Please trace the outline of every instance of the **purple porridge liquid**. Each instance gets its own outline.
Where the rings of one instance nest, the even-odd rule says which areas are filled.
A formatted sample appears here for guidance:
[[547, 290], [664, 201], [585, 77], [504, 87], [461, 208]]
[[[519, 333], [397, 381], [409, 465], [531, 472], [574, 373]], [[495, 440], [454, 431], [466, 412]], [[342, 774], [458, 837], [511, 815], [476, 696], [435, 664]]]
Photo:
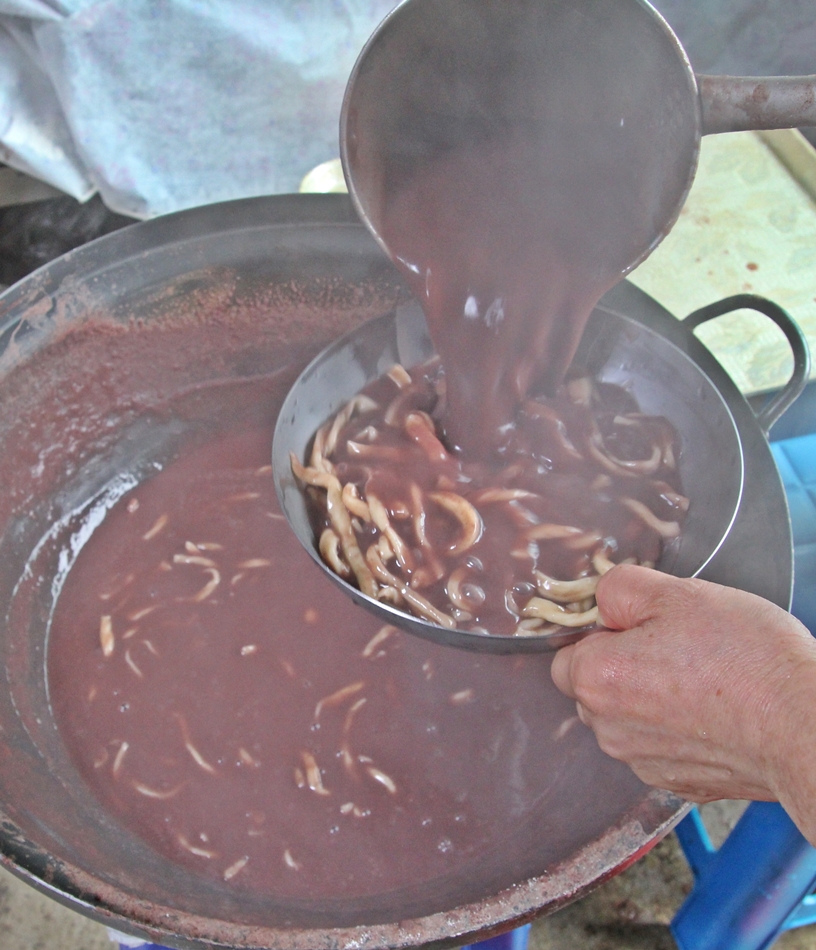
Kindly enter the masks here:
[[[267, 463], [270, 434], [265, 425], [214, 436], [186, 450], [173, 464], [117, 501], [80, 553], [64, 584], [51, 625], [48, 664], [49, 690], [59, 728], [80, 773], [106, 808], [155, 849], [193, 871], [250, 890], [298, 898], [353, 897], [461, 872], [540, 805], [577, 745], [562, 739], [577, 728], [571, 703], [551, 689], [548, 658], [475, 657], [388, 631], [371, 647], [382, 627], [333, 586], [303, 552], [279, 512]], [[243, 385], [240, 400], [268, 398], [268, 393]]]

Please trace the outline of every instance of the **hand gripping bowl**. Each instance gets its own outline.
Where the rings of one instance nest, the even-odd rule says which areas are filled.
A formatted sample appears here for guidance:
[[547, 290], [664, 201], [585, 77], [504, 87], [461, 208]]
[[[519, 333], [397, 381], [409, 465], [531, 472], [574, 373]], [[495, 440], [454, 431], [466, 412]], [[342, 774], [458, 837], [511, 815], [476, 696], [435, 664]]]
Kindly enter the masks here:
[[[109, 925], [168, 946], [302, 949], [460, 945], [560, 907], [625, 866], [655, 843], [683, 815], [683, 801], [642, 785], [627, 768], [603, 755], [588, 732], [572, 728], [549, 761], [541, 797], [462, 872], [348, 900], [288, 900], [275, 893], [258, 894], [206, 880], [154, 852], [97, 802], [70, 760], [49, 703], [45, 658], [62, 557], [69, 556], [76, 511], [93, 512], [98, 499], [125, 479], [140, 481], [173, 456], [181, 443], [242, 421], [195, 400], [198, 385], [252, 379], [277, 372], [287, 385], [333, 340], [407, 301], [406, 289], [343, 196], [300, 196], [247, 201], [203, 208], [134, 226], [72, 252], [8, 290], [0, 300], [0, 651], [0, 862], [49, 895]], [[743, 500], [732, 529], [701, 576], [747, 589], [787, 607], [791, 590], [791, 539], [785, 497], [760, 423], [715, 361], [682, 324], [631, 285], [623, 284], [601, 302], [600, 312], [636, 336], [641, 326], [650, 328], [650, 340], [680, 362], [695, 361], [729, 408], [744, 460]], [[527, 657], [524, 662], [541, 663], [542, 729], [552, 729], [573, 711], [548, 680], [546, 657]], [[245, 407], [273, 431], [276, 406]], [[513, 665], [519, 658], [457, 655], [461, 661]], [[183, 394], [185, 412], [168, 415], [163, 408], [175, 394]], [[449, 651], [406, 636], [403, 649]]]

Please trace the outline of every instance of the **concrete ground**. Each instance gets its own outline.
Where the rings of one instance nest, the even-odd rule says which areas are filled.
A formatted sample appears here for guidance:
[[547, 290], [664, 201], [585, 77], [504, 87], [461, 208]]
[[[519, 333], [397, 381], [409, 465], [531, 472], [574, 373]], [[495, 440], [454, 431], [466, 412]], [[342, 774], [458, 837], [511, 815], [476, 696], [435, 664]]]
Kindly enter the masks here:
[[[534, 924], [529, 950], [677, 950], [667, 926], [692, 885], [692, 878], [674, 835], [670, 835], [642, 860], [580, 901]], [[114, 950], [103, 927], [80, 916], [36, 892], [6, 872], [0, 870], [0, 950]], [[742, 810], [742, 803], [725, 802], [705, 806], [703, 812], [710, 834], [717, 845], [723, 840]], [[816, 925], [785, 933], [774, 945], [774, 950], [816, 950]]]

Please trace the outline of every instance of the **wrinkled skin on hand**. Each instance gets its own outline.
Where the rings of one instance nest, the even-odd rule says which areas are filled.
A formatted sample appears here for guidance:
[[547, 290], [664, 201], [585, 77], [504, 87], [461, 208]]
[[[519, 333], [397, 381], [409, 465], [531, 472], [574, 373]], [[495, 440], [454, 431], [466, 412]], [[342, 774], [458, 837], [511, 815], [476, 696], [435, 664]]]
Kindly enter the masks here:
[[600, 746], [608, 754], [629, 764], [643, 781], [700, 803], [721, 798], [780, 801], [808, 839], [816, 842], [816, 772], [812, 752], [816, 718], [816, 641], [792, 615], [755, 595], [694, 579], [680, 579], [635, 566], [619, 566], [603, 577], [596, 592], [600, 615], [607, 628], [557, 652], [551, 674], [558, 689], [576, 700], [580, 719], [594, 731]]

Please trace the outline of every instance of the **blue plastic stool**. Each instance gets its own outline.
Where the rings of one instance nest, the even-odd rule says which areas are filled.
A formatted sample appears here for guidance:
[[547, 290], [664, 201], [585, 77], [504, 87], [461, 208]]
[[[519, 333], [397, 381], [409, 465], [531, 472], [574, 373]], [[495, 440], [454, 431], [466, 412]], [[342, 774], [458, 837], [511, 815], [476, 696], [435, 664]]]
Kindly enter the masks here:
[[526, 950], [528, 942], [531, 924], [526, 924], [493, 938], [463, 947], [461, 950]]
[[[816, 851], [804, 838], [778, 803], [755, 802], [750, 804], [720, 850], [714, 848], [696, 808], [677, 826], [676, 833], [696, 880], [695, 887], [672, 921], [671, 930], [680, 950], [766, 950], [783, 931], [816, 922], [816, 897], [810, 895], [816, 883]], [[527, 950], [530, 924], [492, 939], [471, 945], [466, 950]]]
[[771, 449], [782, 479], [790, 511], [794, 545], [795, 581], [792, 608], [792, 612], [812, 633], [816, 634], [816, 433], [772, 443]]
[[[112, 942], [117, 943], [119, 950], [172, 950], [162, 945], [146, 942], [139, 943], [136, 939], [127, 937], [115, 931], [109, 931], [108, 935]], [[127, 939], [127, 943], [121, 942]]]
[[[714, 849], [696, 808], [677, 828], [677, 835], [695, 877], [695, 887], [670, 924], [680, 950], [765, 950], [785, 930], [816, 922], [816, 897], [811, 895], [816, 885], [816, 851], [804, 838], [778, 803], [751, 803], [719, 851]], [[812, 632], [816, 631], [816, 433], [776, 442], [771, 447], [787, 495], [793, 531], [796, 582], [791, 610]]]
[[[527, 924], [493, 938], [463, 947], [461, 950], [527, 950], [529, 936], [531, 924]], [[168, 950], [170, 949], [156, 944], [146, 943], [138, 945], [138, 950]], [[120, 950], [130, 950], [130, 947], [120, 943], [119, 946]]]
[[816, 922], [816, 898], [810, 896], [816, 882], [816, 851], [803, 837], [778, 803], [754, 802], [749, 805], [742, 817], [719, 850], [713, 847], [698, 811], [694, 809], [677, 827], [676, 833], [695, 877], [695, 887], [670, 924], [680, 950], [766, 950], [783, 931]]

